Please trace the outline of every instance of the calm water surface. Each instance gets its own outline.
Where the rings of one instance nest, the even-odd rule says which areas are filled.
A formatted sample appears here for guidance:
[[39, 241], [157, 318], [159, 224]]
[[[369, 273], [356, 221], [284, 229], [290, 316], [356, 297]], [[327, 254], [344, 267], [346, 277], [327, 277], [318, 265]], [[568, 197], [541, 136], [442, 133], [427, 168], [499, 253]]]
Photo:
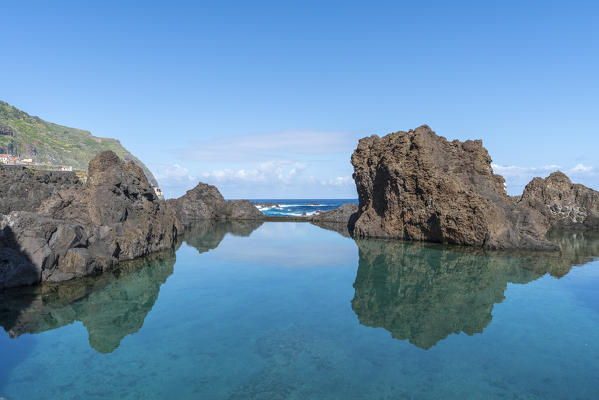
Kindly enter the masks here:
[[565, 251], [560, 254], [490, 253], [466, 248], [373, 240], [355, 241], [335, 232], [304, 223], [231, 223], [197, 227], [185, 236], [175, 253], [163, 253], [96, 278], [0, 294], [0, 351], [0, 398], [15, 399], [431, 399], [599, 399], [599, 260], [599, 239], [578, 233], [557, 235]]

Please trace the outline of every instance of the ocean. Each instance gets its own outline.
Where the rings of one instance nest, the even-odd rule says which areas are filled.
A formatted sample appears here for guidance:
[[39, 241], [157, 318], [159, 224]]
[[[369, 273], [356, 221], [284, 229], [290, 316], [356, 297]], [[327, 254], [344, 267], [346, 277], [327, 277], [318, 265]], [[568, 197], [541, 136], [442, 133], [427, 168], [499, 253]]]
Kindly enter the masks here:
[[321, 212], [325, 212], [333, 210], [346, 203], [353, 203], [358, 204], [358, 199], [252, 199], [251, 201], [256, 204], [260, 211], [267, 216], [286, 216], [299, 217], [304, 216], [308, 217]]

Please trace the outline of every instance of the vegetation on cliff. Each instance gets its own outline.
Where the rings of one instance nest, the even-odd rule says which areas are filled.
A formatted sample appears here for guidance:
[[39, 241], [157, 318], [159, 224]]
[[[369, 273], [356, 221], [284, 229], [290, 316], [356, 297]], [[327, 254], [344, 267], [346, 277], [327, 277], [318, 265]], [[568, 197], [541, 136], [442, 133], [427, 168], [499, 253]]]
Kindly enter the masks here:
[[45, 121], [36, 116], [32, 116], [0, 100], [0, 153], [12, 154], [23, 159], [30, 159], [34, 162], [43, 164], [71, 166], [76, 170], [86, 170], [90, 160], [103, 151], [110, 150], [126, 161], [131, 161], [140, 166], [152, 185], [157, 185], [156, 180], [148, 168], [138, 159], [125, 149], [117, 139], [95, 137], [88, 131], [63, 126]]

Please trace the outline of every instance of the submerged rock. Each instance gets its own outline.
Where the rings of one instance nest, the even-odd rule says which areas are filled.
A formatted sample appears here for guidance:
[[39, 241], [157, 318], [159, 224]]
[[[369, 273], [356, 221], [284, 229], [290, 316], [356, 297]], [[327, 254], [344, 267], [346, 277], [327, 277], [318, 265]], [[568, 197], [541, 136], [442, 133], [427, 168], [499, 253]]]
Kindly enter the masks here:
[[503, 177], [493, 173], [490, 156], [480, 140], [461, 142], [457, 140], [450, 142], [434, 133], [427, 125], [408, 132], [396, 132], [383, 137], [373, 136], [361, 139], [351, 158], [359, 199], [359, 210], [352, 218], [349, 225], [350, 233], [356, 237], [374, 237], [393, 238], [477, 246], [496, 249], [511, 248], [521, 248], [555, 250], [558, 246], [546, 240], [545, 235], [550, 225], [544, 216], [536, 210], [515, 202], [506, 194]]
[[130, 162], [124, 162], [113, 151], [99, 153], [90, 163], [88, 180], [81, 188], [60, 190], [42, 203], [36, 213], [20, 211], [13, 212], [0, 218], [0, 255], [17, 252], [19, 256], [3, 257], [0, 261], [0, 288], [46, 281], [62, 281], [107, 270], [120, 261], [133, 259], [160, 250], [172, 248], [175, 242], [178, 226], [175, 216], [167, 210], [165, 203], [158, 198], [140, 167]]
[[255, 205], [248, 200], [244, 200], [226, 201], [215, 186], [200, 182], [196, 187], [188, 191], [182, 197], [167, 200], [168, 207], [173, 210], [180, 224], [185, 227], [189, 227], [196, 221], [215, 219], [234, 220], [258, 220], [264, 218], [264, 215], [257, 209]]
[[552, 227], [574, 229], [599, 229], [599, 192], [580, 184], [573, 184], [566, 175], [559, 171], [551, 174], [545, 179], [537, 177], [528, 184], [518, 202], [535, 209], [541, 213]]

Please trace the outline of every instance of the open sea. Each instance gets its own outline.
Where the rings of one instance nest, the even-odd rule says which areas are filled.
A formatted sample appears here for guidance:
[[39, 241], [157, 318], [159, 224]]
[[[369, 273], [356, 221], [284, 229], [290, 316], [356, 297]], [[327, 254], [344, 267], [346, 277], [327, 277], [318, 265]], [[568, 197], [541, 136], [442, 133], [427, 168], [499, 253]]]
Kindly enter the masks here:
[[358, 199], [252, 199], [251, 201], [256, 204], [262, 213], [268, 216], [293, 216], [291, 217], [311, 216], [318, 212], [324, 212], [333, 210], [346, 203], [353, 203], [358, 204]]
[[[554, 233], [564, 250], [560, 253], [492, 252], [465, 247], [383, 240], [352, 240], [342, 228], [326, 230], [306, 222], [245, 222], [200, 223], [182, 237], [176, 249], [126, 264], [111, 273], [61, 284], [0, 292], [0, 397], [6, 399], [549, 399], [599, 399], [599, 246], [599, 236], [585, 233]], [[284, 200], [281, 209], [313, 207], [296, 201]]]

